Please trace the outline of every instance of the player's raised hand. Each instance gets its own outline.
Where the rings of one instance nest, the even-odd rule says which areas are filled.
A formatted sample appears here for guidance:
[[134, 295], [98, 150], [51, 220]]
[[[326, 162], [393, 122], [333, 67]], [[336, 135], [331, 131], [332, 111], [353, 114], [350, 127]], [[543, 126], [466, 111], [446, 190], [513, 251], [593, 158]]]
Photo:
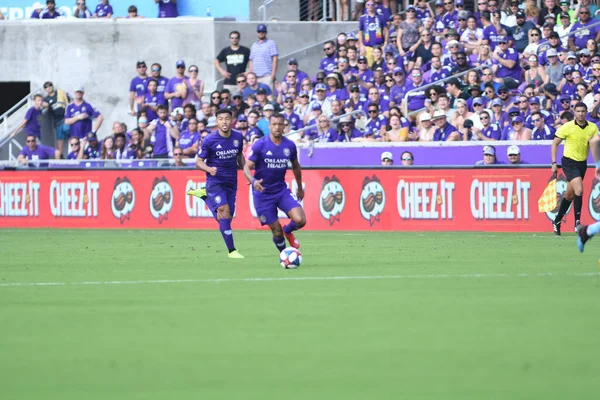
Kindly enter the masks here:
[[217, 167], [210, 167], [209, 170], [209, 172], [211, 176], [215, 176], [217, 172]]
[[261, 180], [254, 180], [253, 183], [253, 187], [256, 191], [261, 192], [264, 190], [262, 183], [263, 179], [259, 179]]
[[299, 201], [302, 201], [304, 197], [304, 191], [302, 187], [300, 186], [299, 186], [296, 191], [296, 196]]

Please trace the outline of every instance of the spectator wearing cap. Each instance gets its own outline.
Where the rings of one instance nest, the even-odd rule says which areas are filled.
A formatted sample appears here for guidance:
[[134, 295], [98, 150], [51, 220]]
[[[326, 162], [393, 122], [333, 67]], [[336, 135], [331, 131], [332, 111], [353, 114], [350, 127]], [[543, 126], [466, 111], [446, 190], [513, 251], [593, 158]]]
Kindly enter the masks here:
[[[590, 11], [589, 7], [579, 7], [578, 16], [579, 20], [573, 24], [571, 31], [576, 32], [571, 36], [569, 38], [569, 47], [572, 52], [586, 47], [587, 40], [595, 38], [596, 42], [600, 41], [600, 29], [597, 25], [590, 26], [599, 21], [595, 19], [590, 19]], [[581, 29], [586, 28], [588, 29]]]
[[324, 50], [325, 56], [321, 60], [320, 64], [318, 69], [327, 72], [325, 73], [330, 73], [334, 71], [337, 65], [337, 60], [336, 47], [334, 42], [330, 40], [324, 43], [323, 52]]
[[420, 113], [418, 118], [419, 124], [415, 128], [416, 137], [418, 141], [432, 141], [437, 128], [433, 123], [431, 114], [427, 112]]
[[561, 45], [561, 41], [557, 32], [551, 32], [548, 37], [548, 43], [543, 43], [539, 46], [538, 51], [539, 63], [542, 65], [546, 65], [548, 62], [548, 51], [552, 49], [556, 51], [557, 55], [564, 50]]
[[339, 73], [333, 72], [327, 75], [325, 80], [327, 86], [326, 95], [330, 102], [336, 100], [340, 101], [344, 101], [349, 98], [347, 90], [343, 88]]
[[361, 16], [359, 20], [358, 45], [361, 56], [365, 56], [369, 67], [373, 64], [373, 48], [376, 46], [382, 46], [388, 41], [387, 20], [380, 15], [376, 13], [375, 2], [374, 0], [366, 0], [366, 6], [367, 12]]
[[548, 61], [548, 62], [545, 66], [545, 70], [548, 77], [548, 82], [558, 86], [563, 78], [563, 74], [564, 66], [559, 60], [557, 51], [554, 49], [548, 49], [544, 54]]
[[338, 128], [338, 142], [350, 142], [357, 141], [364, 136], [358, 129], [354, 127], [353, 118], [350, 116], [344, 116], [339, 120], [337, 128]]
[[244, 136], [244, 140], [247, 144], [250, 138], [247, 136], [249, 127], [248, 124], [248, 118], [245, 114], [241, 114], [236, 117], [236, 120], [235, 129], [239, 131]]
[[298, 88], [296, 89], [301, 90], [300, 86], [300, 82], [305, 79], [310, 77], [305, 72], [300, 70], [299, 68], [298, 61], [294, 58], [290, 58], [288, 61], [287, 65], [288, 71], [295, 71], [296, 73], [296, 79], [298, 83]]
[[[559, 2], [560, 12], [557, 16], [556, 27], [562, 26], [566, 23], [568, 18], [569, 25], [570, 25], [578, 20], [575, 17], [575, 10], [571, 9], [571, 4], [570, 0], [560, 0]], [[578, 2], [578, 6], [582, 2]]]
[[533, 140], [553, 140], [555, 136], [555, 129], [548, 125], [546, 125], [544, 117], [542, 113], [538, 111], [531, 114], [531, 123], [533, 124], [532, 137]]
[[231, 107], [230, 108], [232, 111], [235, 118], [236, 118], [241, 115], [245, 115], [245, 111], [250, 107], [243, 101], [243, 95], [240, 91], [235, 91], [232, 95], [233, 103]]
[[182, 131], [178, 138], [176, 142], [176, 146], [180, 148], [183, 152], [183, 156], [187, 158], [193, 158], [198, 151], [200, 140], [200, 134], [198, 130], [198, 121], [194, 116], [188, 120], [187, 129]]
[[88, 132], [84, 137], [80, 139], [80, 154], [78, 155], [78, 159], [99, 159], [101, 154], [102, 144], [98, 140], [96, 133], [92, 132]]
[[257, 94], [259, 90], [266, 92], [267, 97], [270, 96], [272, 92], [270, 87], [267, 85], [258, 81], [256, 74], [253, 72], [248, 72], [246, 75], [246, 87], [243, 92], [244, 96], [244, 100], [246, 100], [250, 94]]
[[292, 96], [285, 96], [283, 103], [283, 110], [282, 115], [283, 113], [284, 118], [290, 122], [290, 130], [296, 130], [301, 129], [304, 125], [302, 120], [299, 115], [294, 113], [294, 102]]
[[177, 7], [177, 0], [154, 0], [158, 5], [158, 18], [175, 18], [178, 16]]
[[491, 115], [492, 113], [487, 110], [484, 110], [479, 113], [479, 118], [482, 124], [482, 128], [474, 127], [474, 133], [475, 137], [479, 140], [489, 141], [493, 141], [500, 140], [502, 132], [499, 125], [491, 122]]
[[[224, 79], [223, 88], [229, 89], [232, 93], [237, 90], [236, 81], [239, 75], [245, 73], [249, 62], [250, 54], [250, 49], [244, 46], [240, 45], [241, 35], [238, 31], [234, 30], [229, 33], [229, 40], [230, 44], [222, 49], [214, 60], [214, 65]], [[226, 64], [224, 69], [221, 64]]]
[[39, 14], [39, 18], [42, 19], [54, 19], [60, 17], [60, 12], [56, 10], [56, 7], [55, 0], [47, 0], [46, 3], [46, 8]]
[[[567, 35], [572, 31], [573, 25], [571, 19], [571, 15], [567, 12], [561, 12], [557, 18], [558, 22], [554, 29], [559, 35], [561, 39], [561, 43], [562, 47], [568, 47], [569, 36]], [[570, 11], [573, 12], [573, 10]]]
[[[26, 146], [24, 146], [17, 158], [17, 159], [21, 164], [26, 165], [31, 161], [32, 161], [31, 165], [37, 167], [40, 165], [39, 160], [60, 159], [61, 153], [57, 150], [51, 147], [38, 144], [37, 137], [33, 134], [27, 134], [26, 139]], [[24, 197], [22, 201], [25, 201]]]
[[492, 59], [497, 63], [494, 67], [497, 82], [501, 82], [506, 86], [512, 88], [517, 88], [522, 80], [522, 70], [520, 64], [519, 55], [515, 49], [509, 47], [508, 37], [503, 36], [499, 36], [498, 41], [499, 51], [492, 52]]
[[311, 139], [317, 136], [317, 130], [318, 120], [319, 116], [324, 115], [321, 107], [319, 103], [315, 103], [311, 105], [311, 115], [308, 121], [305, 126], [305, 128], [309, 128], [300, 133], [300, 139]]
[[256, 74], [258, 82], [267, 85], [272, 90], [274, 86], [276, 70], [277, 70], [279, 52], [276, 43], [272, 40], [267, 38], [267, 27], [264, 23], [257, 26], [257, 32], [258, 40], [252, 44], [250, 51], [250, 61], [248, 66], [248, 70], [253, 72]]
[[331, 101], [327, 98], [326, 87], [324, 83], [317, 83], [315, 86], [315, 97], [311, 104], [311, 108], [316, 104], [320, 105], [323, 114], [327, 115], [331, 115]]
[[384, 166], [392, 166], [393, 164], [393, 156], [391, 152], [387, 151], [386, 151], [381, 154], [381, 165]]
[[524, 140], [526, 141], [531, 140], [531, 136], [532, 134], [530, 129], [525, 126], [523, 117], [519, 115], [511, 119], [512, 130], [509, 133], [508, 140]]
[[[515, 48], [518, 53], [523, 53], [525, 49], [529, 44], [529, 32], [536, 27], [532, 22], [527, 20], [526, 16], [524, 11], [519, 10], [514, 14], [515, 22], [511, 31], [511, 35], [513, 39]], [[514, 2], [511, 2], [510, 7], [512, 13], [515, 7], [518, 9], [518, 3]]]
[[274, 106], [271, 104], [267, 103], [262, 107], [262, 111], [263, 117], [257, 122], [257, 126], [265, 136], [270, 134], [269, 123], [270, 118], [273, 114], [275, 110]]
[[374, 85], [374, 74], [372, 70], [368, 68], [368, 62], [365, 56], [360, 56], [358, 59], [358, 69], [357, 73], [358, 83], [361, 87], [367, 90]]
[[486, 145], [483, 149], [483, 159], [476, 162], [475, 165], [494, 165], [500, 163], [497, 161], [496, 154], [496, 150], [494, 146]]
[[516, 145], [512, 145], [507, 148], [507, 157], [510, 165], [528, 164], [524, 161], [521, 158], [520, 148]]
[[149, 78], [146, 72], [147, 68], [145, 61], [139, 60], [136, 65], [137, 76], [132, 79], [130, 83], [129, 92], [129, 115], [137, 115], [138, 110], [135, 104], [140, 104], [141, 101], [146, 93], [147, 87], [147, 83]]
[[109, 19], [112, 17], [113, 13], [113, 9], [108, 0], [100, 0], [100, 3], [97, 5], [93, 15], [93, 18], [100, 18]]
[[[541, 112], [546, 122], [546, 124], [550, 126], [554, 124], [554, 119], [553, 115], [542, 107], [542, 103], [538, 97], [533, 97], [529, 99], [530, 106], [530, 110], [529, 115], [524, 116], [526, 128], [527, 127], [531, 129], [533, 127], [533, 123], [531, 121], [531, 115], [536, 112]], [[552, 101], [558, 94], [555, 87], [552, 88], [551, 84], [545, 85], [545, 93], [548, 101]]]
[[183, 82], [189, 78], [185, 74], [185, 68], [186, 66], [184, 60], [178, 60], [176, 63], [176, 75], [169, 80], [166, 86], [164, 95], [166, 100], [170, 100], [171, 105], [170, 109], [173, 110], [176, 108], [183, 107], [183, 103], [187, 96], [187, 85]]
[[568, 65], [564, 67], [563, 74], [563, 78], [557, 87], [557, 89], [561, 94], [566, 96], [573, 97], [576, 93], [576, 84], [573, 78], [574, 70], [572, 66]]
[[345, 101], [344, 105], [344, 109], [345, 109], [347, 113], [360, 109], [364, 109], [364, 106], [367, 102], [367, 98], [363, 97], [360, 90], [359, 86], [355, 84], [349, 86], [349, 98]]
[[457, 23], [458, 21], [456, 30], [457, 34], [457, 38], [460, 39], [465, 31], [467, 30], [468, 26], [468, 18], [470, 14], [468, 11], [464, 10], [458, 10]]
[[[79, 87], [75, 89], [74, 97], [74, 101], [68, 105], [65, 114], [65, 123], [70, 126], [70, 137], [84, 138], [89, 132], [97, 132], [100, 128], [103, 122], [103, 118], [99, 111], [92, 105], [84, 100], [84, 87]], [[95, 126], [92, 128], [92, 121], [95, 120]]]
[[298, 95], [298, 104], [294, 108], [294, 113], [299, 116], [304, 124], [307, 122], [311, 115], [310, 95], [309, 95], [308, 91], [300, 91]]
[[57, 140], [57, 149], [62, 153], [64, 146], [64, 141], [68, 139], [69, 135], [70, 127], [64, 122], [64, 118], [67, 105], [69, 101], [68, 96], [64, 90], [55, 88], [53, 82], [48, 81], [43, 84], [43, 87], [46, 95], [43, 100], [42, 107], [44, 109], [49, 108], [48, 112], [52, 119], [52, 123], [55, 130], [55, 136]]
[[261, 88], [259, 88], [256, 93], [256, 100], [260, 105], [261, 109], [262, 108], [268, 103], [267, 98], [267, 94], [265, 89]]
[[433, 141], [455, 141], [460, 139], [460, 134], [455, 127], [447, 122], [447, 116], [445, 112], [441, 110], [439, 110], [434, 113], [433, 117], [433, 121], [436, 126], [436, 130], [433, 137]]

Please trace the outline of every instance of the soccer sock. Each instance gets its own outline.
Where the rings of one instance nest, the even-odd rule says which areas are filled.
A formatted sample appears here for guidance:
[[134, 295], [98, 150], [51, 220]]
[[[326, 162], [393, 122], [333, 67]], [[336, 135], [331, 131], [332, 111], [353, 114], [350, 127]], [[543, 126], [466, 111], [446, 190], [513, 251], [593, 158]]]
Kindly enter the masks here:
[[231, 226], [231, 219], [222, 218], [219, 222], [219, 227], [224, 240], [226, 245], [229, 252], [236, 250], [234, 245], [234, 241]]
[[561, 202], [559, 210], [555, 218], [554, 223], [559, 223], [562, 221], [562, 217], [565, 215], [569, 208], [572, 202], [566, 199], [567, 198], [563, 198]]
[[299, 228], [295, 223], [294, 221], [290, 221], [287, 225], [284, 226], [284, 232], [287, 234], [289, 234], [296, 230], [300, 229]]
[[284, 250], [286, 246], [284, 237], [279, 237], [273, 236], [273, 241], [279, 251], [280, 252]]
[[599, 234], [600, 234], [600, 222], [597, 222], [593, 224], [588, 226], [587, 228], [587, 232], [588, 236], [593, 236]]
[[573, 203], [574, 203], [575, 221], [579, 221], [580, 219], [581, 212], [582, 206], [582, 196], [578, 196], [576, 194]]

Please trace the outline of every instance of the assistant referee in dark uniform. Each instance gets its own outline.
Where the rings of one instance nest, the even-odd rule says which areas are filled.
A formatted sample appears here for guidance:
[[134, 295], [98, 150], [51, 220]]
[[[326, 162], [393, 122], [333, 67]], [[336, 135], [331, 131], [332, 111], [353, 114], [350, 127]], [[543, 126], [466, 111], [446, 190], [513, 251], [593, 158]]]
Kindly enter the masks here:
[[563, 156], [561, 162], [561, 166], [568, 183], [565, 195], [561, 201], [559, 210], [553, 223], [554, 234], [560, 236], [560, 230], [562, 219], [573, 201], [575, 216], [575, 231], [580, 223], [580, 219], [582, 206], [583, 182], [587, 167], [587, 162], [590, 146], [590, 140], [598, 140], [598, 128], [595, 123], [591, 123], [586, 120], [587, 112], [587, 106], [582, 102], [578, 102], [574, 109], [574, 120], [566, 123], [557, 130], [553, 141], [551, 150], [552, 158], [552, 169], [553, 173], [557, 171], [557, 165], [556, 161], [558, 148], [559, 144], [564, 140], [565, 142]]

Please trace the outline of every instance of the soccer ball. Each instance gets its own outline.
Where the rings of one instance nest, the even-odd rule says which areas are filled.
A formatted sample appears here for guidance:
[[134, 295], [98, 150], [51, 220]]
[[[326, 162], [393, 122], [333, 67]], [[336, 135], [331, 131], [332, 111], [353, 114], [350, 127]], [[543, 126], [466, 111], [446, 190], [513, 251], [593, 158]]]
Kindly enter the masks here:
[[280, 265], [285, 269], [296, 269], [301, 265], [302, 261], [302, 256], [299, 250], [292, 247], [289, 247], [280, 252]]

